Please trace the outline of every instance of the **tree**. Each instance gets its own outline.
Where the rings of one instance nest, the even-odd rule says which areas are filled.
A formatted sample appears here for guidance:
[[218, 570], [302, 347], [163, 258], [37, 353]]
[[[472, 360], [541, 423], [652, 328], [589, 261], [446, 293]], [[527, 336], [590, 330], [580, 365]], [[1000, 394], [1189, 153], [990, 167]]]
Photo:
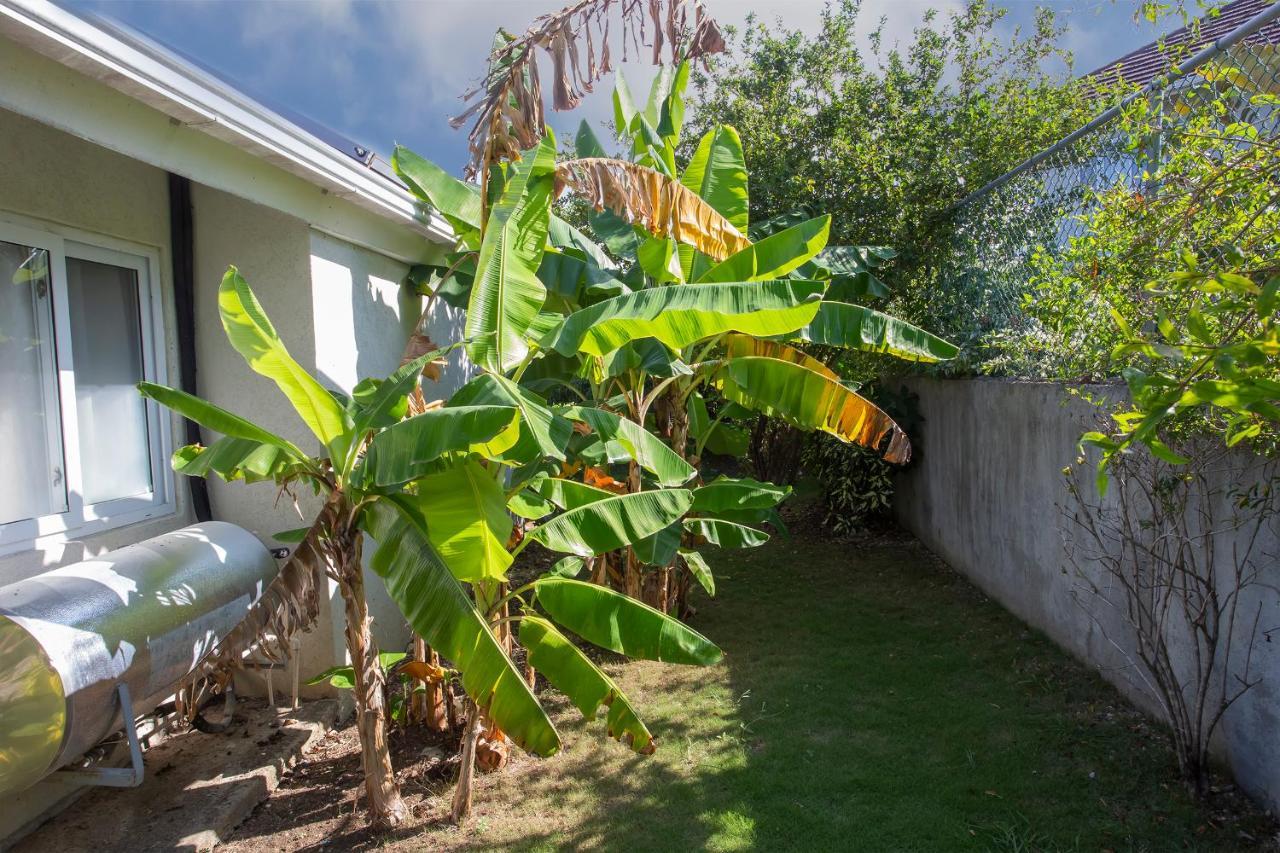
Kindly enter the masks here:
[[[481, 711], [521, 746], [541, 756], [556, 752], [560, 744], [557, 732], [510, 657], [500, 634], [505, 623], [529, 623], [520, 632], [533, 661], [590, 719], [603, 704], [609, 708], [609, 733], [645, 753], [653, 741], [624, 694], [562, 634], [558, 625], [609, 650], [663, 661], [705, 665], [719, 660], [720, 650], [693, 630], [628, 598], [569, 578], [565, 566], [506, 595], [498, 595], [513, 557], [507, 547], [512, 528], [502, 484], [511, 458], [542, 458], [543, 446], [528, 437], [551, 438], [541, 428], [552, 414], [521, 397], [518, 405], [465, 404], [453, 399], [405, 419], [424, 368], [448, 350], [426, 352], [383, 380], [363, 380], [348, 398], [324, 388], [291, 357], [243, 277], [231, 267], [219, 288], [219, 311], [228, 339], [253, 370], [272, 379], [323, 447], [317, 456], [245, 419], [182, 391], [149, 383], [139, 384], [140, 392], [223, 436], [208, 446], [190, 445], [174, 454], [174, 469], [189, 476], [218, 475], [229, 481], [275, 481], [283, 490], [308, 485], [325, 499], [287, 564], [245, 618], [196, 670], [226, 678], [245, 650], [269, 632], [283, 649], [294, 632], [308, 627], [318, 613], [318, 594], [326, 577], [336, 582], [343, 600], [367, 797], [374, 825], [391, 828], [407, 816], [387, 749], [384, 675], [370, 629], [362, 554], [366, 533], [378, 544], [370, 564], [414, 630], [451, 661], [470, 700], [472, 748]], [[687, 489], [659, 493], [617, 496], [557, 516], [525, 533], [551, 550], [590, 555], [624, 547], [674, 522], [694, 501]], [[501, 618], [498, 610], [511, 603], [517, 611]], [[553, 438], [547, 452], [564, 453]]]
[[[468, 306], [468, 333], [483, 343], [471, 348], [472, 359], [508, 376], [516, 390], [567, 389], [578, 401], [552, 410], [576, 424], [582, 440], [572, 443], [567, 468], [582, 471], [585, 482], [573, 486], [574, 497], [608, 495], [592, 483], [615, 484], [631, 493], [682, 487], [694, 476], [703, 446], [730, 429], [722, 420], [729, 412], [754, 412], [881, 450], [897, 461], [910, 455], [906, 438], [889, 417], [842, 383], [836, 374], [787, 342], [858, 348], [926, 362], [949, 358], [956, 348], [920, 329], [848, 301], [880, 286], [872, 273], [888, 251], [827, 245], [832, 218], [786, 215], [748, 229], [748, 180], [737, 132], [723, 125], [707, 132], [683, 170], [677, 165], [689, 64], [663, 68], [641, 110], [621, 77], [615, 89], [616, 130], [630, 148], [632, 160], [612, 159], [585, 123], [576, 140], [577, 157], [557, 164], [550, 136], [515, 165], [490, 171], [490, 195], [498, 199], [486, 221], [478, 188], [458, 181], [402, 147], [392, 162], [408, 186], [455, 223], [460, 247], [448, 265], [425, 271], [432, 294]], [[592, 575], [665, 612], [682, 603], [691, 577], [714, 589], [709, 568], [692, 547], [704, 541], [736, 546], [761, 544], [768, 536], [746, 525], [767, 521], [787, 491], [755, 480], [722, 480], [691, 508], [695, 515], [635, 545], [621, 559], [599, 561]], [[537, 467], [518, 472], [515, 511], [532, 519], [550, 511], [567, 487], [564, 473]], [[557, 217], [537, 214], [562, 186], [590, 202], [589, 229], [603, 245]], [[628, 472], [616, 481], [607, 466], [626, 459]], [[651, 441], [650, 427], [666, 442]]]
[[[861, 5], [855, 0], [836, 0], [824, 10], [821, 29], [812, 35], [787, 29], [785, 21], [752, 21], [730, 40], [728, 59], [693, 77], [697, 89], [690, 108], [696, 138], [717, 125], [732, 125], [739, 133], [751, 182], [750, 214], [752, 223], [798, 209], [830, 212], [833, 243], [895, 246], [900, 252], [888, 265], [896, 283], [893, 290], [875, 294], [892, 313], [962, 343], [965, 305], [943, 304], [940, 276], [952, 239], [951, 205], [1082, 124], [1095, 113], [1095, 103], [1081, 87], [1047, 70], [1071, 59], [1058, 45], [1061, 33], [1049, 11], [1039, 10], [1034, 30], [1003, 40], [994, 30], [1004, 11], [978, 0], [946, 18], [930, 12], [907, 44], [884, 44], [881, 23], [860, 21]], [[841, 362], [839, 372], [861, 382], [872, 378], [873, 369], [858, 358]], [[859, 33], [867, 33], [869, 53], [859, 47]]]

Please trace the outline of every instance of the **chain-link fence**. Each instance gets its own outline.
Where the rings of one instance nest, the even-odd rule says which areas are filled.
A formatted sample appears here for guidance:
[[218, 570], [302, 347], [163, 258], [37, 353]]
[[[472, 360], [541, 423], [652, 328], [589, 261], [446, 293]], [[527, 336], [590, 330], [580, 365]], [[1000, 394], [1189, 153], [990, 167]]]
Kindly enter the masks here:
[[1019, 332], [1032, 322], [1025, 311], [1026, 300], [1034, 298], [1034, 257], [1059, 252], [1088, 228], [1087, 216], [1097, 195], [1120, 186], [1138, 194], [1156, 158], [1164, 157], [1167, 134], [1158, 133], [1135, 142], [1121, 126], [1122, 110], [1136, 98], [1147, 98], [1167, 131], [1212, 108], [1221, 122], [1246, 121], [1261, 130], [1259, 144], [1276, 144], [1280, 113], [1274, 102], [1280, 94], [1280, 45], [1276, 45], [1280, 2], [1185, 61], [1176, 72], [1159, 78], [1075, 133], [964, 199], [953, 210], [954, 236], [939, 292], [927, 319], [930, 328], [943, 329], [965, 348], [964, 370], [984, 370], [992, 354], [986, 345], [992, 336]]

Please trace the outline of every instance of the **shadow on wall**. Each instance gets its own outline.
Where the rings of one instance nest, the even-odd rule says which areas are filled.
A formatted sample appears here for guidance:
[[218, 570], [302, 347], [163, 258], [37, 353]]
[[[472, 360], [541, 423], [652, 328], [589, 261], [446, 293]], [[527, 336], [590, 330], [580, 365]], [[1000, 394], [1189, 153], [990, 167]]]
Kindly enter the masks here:
[[[324, 235], [313, 233], [311, 239], [312, 293], [315, 318], [316, 367], [322, 382], [348, 393], [361, 379], [386, 377], [399, 366], [405, 344], [417, 325], [426, 302], [403, 286], [409, 269], [405, 263]], [[433, 341], [444, 346], [462, 339], [464, 325], [464, 312], [436, 302], [424, 330]], [[464, 357], [454, 354], [438, 388], [440, 396], [446, 396], [466, 381], [470, 371]]]

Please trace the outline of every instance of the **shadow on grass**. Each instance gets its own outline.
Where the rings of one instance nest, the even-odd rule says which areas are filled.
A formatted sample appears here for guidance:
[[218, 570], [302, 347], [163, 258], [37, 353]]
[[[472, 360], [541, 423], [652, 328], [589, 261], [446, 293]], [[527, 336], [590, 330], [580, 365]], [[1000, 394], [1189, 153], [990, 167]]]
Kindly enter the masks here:
[[618, 678], [662, 743], [653, 758], [627, 757], [616, 744], [598, 744], [599, 724], [572, 727], [570, 753], [535, 769], [458, 843], [477, 849], [496, 844], [524, 849], [727, 850], [1239, 850], [1274, 828], [1256, 814], [1233, 820], [1210, 816], [1189, 801], [1176, 781], [1174, 761], [1160, 733], [1104, 683], [973, 589], [916, 545], [877, 547], [860, 553], [843, 543], [796, 539], [777, 541], [762, 549], [713, 556], [723, 598], [705, 605], [693, 625], [723, 645], [727, 659], [711, 672], [641, 663], [618, 668]]

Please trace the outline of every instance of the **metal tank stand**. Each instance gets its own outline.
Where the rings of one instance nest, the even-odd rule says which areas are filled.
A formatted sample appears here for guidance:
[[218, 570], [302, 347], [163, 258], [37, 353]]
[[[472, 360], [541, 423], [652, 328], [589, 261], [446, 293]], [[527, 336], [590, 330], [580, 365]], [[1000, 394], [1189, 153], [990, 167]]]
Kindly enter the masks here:
[[129, 747], [130, 767], [94, 767], [79, 769], [64, 768], [56, 771], [53, 777], [76, 785], [118, 787], [136, 787], [142, 784], [145, 771], [141, 745], [137, 730], [137, 724], [128, 687], [125, 683], [119, 683], [116, 689], [124, 722], [124, 732]]

